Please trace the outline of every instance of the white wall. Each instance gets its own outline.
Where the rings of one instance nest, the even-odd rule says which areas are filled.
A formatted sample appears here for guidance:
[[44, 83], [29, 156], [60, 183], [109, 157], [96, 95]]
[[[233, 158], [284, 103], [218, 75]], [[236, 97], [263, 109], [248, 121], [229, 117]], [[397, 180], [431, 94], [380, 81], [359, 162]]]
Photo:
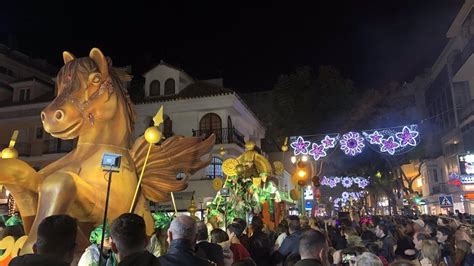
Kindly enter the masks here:
[[160, 95], [164, 95], [164, 89], [165, 83], [168, 78], [171, 78], [175, 80], [175, 93], [178, 93], [178, 89], [176, 87], [180, 85], [179, 79], [180, 75], [180, 71], [165, 65], [159, 64], [159, 65], [152, 69], [144, 75], [145, 79], [145, 89], [144, 87], [145, 93], [145, 97], [149, 97], [150, 95], [150, 85], [153, 80], [158, 80], [160, 83]]

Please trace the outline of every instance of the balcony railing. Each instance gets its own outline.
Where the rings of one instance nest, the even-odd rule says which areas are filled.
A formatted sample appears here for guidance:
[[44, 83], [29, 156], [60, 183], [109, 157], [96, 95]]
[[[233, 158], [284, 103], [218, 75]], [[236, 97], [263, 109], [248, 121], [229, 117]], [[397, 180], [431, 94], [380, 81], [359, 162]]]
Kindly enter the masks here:
[[70, 152], [70, 151], [76, 147], [74, 140], [66, 140], [55, 139], [51, 140], [48, 140], [44, 141], [43, 154], [64, 153]]
[[241, 147], [245, 147], [245, 139], [244, 135], [234, 128], [218, 128], [220, 129], [198, 130], [193, 130], [193, 136], [210, 136], [211, 134], [215, 134], [216, 138], [216, 144], [228, 144], [232, 143], [236, 144]]

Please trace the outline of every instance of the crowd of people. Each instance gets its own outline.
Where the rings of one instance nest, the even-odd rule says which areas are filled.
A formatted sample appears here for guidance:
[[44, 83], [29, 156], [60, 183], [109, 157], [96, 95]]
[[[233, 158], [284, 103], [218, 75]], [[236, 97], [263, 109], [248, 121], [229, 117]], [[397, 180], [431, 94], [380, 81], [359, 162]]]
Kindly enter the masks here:
[[[221, 266], [272, 265], [290, 265], [303, 266], [307, 265], [340, 266], [409, 266], [413, 265], [432, 266], [474, 266], [474, 246], [471, 228], [465, 226], [455, 219], [430, 216], [425, 216], [415, 219], [399, 216], [367, 217], [353, 221], [332, 219], [323, 220], [312, 217], [287, 216], [274, 230], [269, 230], [259, 216], [254, 216], [249, 226], [244, 219], [237, 218], [225, 228], [214, 228], [209, 231], [209, 225], [185, 215], [175, 217], [168, 226], [157, 231], [151, 241], [147, 235], [143, 218], [135, 214], [127, 213], [117, 218], [106, 230], [98, 228], [91, 233], [91, 245], [86, 250], [79, 261], [79, 265], [99, 265], [99, 256], [103, 265], [144, 265], [217, 265]], [[34, 253], [14, 258], [9, 265], [16, 266], [39, 265], [69, 265], [73, 262], [76, 245], [77, 221], [72, 217], [65, 215], [54, 215], [43, 220], [38, 229]], [[103, 254], [100, 254], [99, 245], [103, 237], [105, 242]]]

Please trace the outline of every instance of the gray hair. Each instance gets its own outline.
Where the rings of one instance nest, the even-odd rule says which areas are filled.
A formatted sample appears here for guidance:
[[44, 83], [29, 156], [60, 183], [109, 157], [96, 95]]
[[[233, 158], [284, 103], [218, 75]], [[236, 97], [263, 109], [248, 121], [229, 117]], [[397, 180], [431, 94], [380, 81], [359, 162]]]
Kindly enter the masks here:
[[192, 218], [186, 215], [182, 215], [177, 217], [171, 222], [169, 230], [172, 232], [173, 238], [174, 239], [186, 239], [194, 241], [197, 231], [196, 221]]
[[359, 257], [356, 262], [356, 266], [383, 266], [383, 264], [381, 260], [375, 254], [368, 252], [363, 252]]

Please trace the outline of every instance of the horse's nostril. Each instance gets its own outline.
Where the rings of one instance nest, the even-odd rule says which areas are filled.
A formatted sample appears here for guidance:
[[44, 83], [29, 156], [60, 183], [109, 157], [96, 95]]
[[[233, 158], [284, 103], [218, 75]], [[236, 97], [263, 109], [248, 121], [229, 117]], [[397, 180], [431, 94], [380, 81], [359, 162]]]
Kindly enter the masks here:
[[58, 110], [55, 112], [55, 116], [56, 120], [62, 120], [64, 116], [64, 112], [60, 110]]
[[46, 118], [45, 113], [43, 112], [41, 112], [41, 118], [42, 122], [44, 122]]

